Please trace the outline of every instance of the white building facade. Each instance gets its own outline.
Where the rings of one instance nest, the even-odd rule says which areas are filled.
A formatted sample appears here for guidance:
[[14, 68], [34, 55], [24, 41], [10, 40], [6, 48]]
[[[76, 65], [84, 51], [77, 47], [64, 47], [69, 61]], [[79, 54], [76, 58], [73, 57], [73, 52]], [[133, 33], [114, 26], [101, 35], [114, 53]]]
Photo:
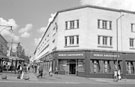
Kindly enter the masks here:
[[59, 71], [58, 72], [58, 73], [63, 74], [72, 74], [80, 76], [95, 77], [112, 77], [113, 72], [115, 68], [115, 64], [119, 70], [120, 69], [123, 77], [130, 78], [134, 78], [135, 72], [135, 54], [134, 56], [135, 50], [135, 16], [134, 12], [122, 10], [113, 9], [94, 6], [82, 6], [84, 7], [80, 7], [68, 9], [60, 11], [58, 11], [53, 20], [49, 25], [35, 51], [35, 59], [40, 59], [44, 61], [45, 63], [46, 69], [52, 68], [53, 72]]

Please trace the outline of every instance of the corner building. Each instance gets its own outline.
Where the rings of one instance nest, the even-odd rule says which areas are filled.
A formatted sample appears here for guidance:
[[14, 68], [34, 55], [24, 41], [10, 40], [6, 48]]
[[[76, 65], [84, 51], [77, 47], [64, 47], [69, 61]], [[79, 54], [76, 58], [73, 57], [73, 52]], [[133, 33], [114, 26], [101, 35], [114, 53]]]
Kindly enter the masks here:
[[35, 60], [40, 60], [44, 61], [44, 65], [46, 70], [47, 70], [51, 67], [54, 74], [57, 69], [59, 74], [65, 74], [89, 77], [111, 78], [113, 77], [113, 72], [115, 68], [120, 69], [123, 78], [135, 78], [135, 12], [123, 10], [114, 9], [95, 6], [89, 6], [86, 6], [68, 9], [60, 11], [58, 11], [54, 17], [53, 21], [49, 24], [42, 38], [34, 52], [35, 56]]

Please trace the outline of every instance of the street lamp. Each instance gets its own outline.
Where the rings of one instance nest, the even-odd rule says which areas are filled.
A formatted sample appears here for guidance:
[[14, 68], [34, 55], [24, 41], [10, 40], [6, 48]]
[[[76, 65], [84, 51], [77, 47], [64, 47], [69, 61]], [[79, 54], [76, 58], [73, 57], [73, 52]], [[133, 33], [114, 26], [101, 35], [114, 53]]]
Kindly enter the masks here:
[[122, 19], [120, 18], [124, 16], [124, 14], [120, 15], [116, 20], [116, 41], [117, 39], [116, 43], [117, 47], [116, 46], [117, 52], [117, 62], [116, 60], [117, 67], [118, 69], [118, 52], [119, 48], [118, 50], [118, 43], [119, 45], [118, 40], [119, 40], [118, 35], [119, 34], [118, 30], [119, 26], [118, 27], [119, 21], [118, 23], [119, 19]]

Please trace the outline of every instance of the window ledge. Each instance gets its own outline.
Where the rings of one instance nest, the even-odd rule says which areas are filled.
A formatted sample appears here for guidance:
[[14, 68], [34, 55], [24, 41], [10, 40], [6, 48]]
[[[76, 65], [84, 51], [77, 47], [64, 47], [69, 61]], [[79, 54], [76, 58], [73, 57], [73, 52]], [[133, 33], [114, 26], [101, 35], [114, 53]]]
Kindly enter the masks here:
[[97, 47], [104, 48], [114, 48], [111, 46], [99, 46]]
[[72, 47], [79, 47], [79, 45], [76, 45], [72, 46], [64, 46], [65, 48]]
[[134, 46], [133, 48], [130, 48], [128, 49], [135, 50]]

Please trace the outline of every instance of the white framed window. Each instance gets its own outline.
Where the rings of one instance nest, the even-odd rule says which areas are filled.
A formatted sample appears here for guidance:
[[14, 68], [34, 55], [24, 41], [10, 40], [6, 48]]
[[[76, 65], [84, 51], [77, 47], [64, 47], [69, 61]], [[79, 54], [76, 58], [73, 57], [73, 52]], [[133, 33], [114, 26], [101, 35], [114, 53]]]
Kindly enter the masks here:
[[135, 23], [131, 23], [131, 32], [135, 32]]
[[75, 20], [65, 21], [65, 28], [66, 30], [73, 29], [78, 29], [79, 27], [79, 19]]
[[72, 36], [65, 36], [65, 46], [79, 46], [79, 35], [74, 35]]
[[102, 29], [111, 30], [112, 28], [112, 21], [106, 20], [98, 19], [97, 26], [98, 24], [98, 29]]
[[98, 35], [98, 46], [103, 46], [112, 47], [112, 36], [108, 36]]
[[135, 48], [135, 38], [130, 38], [129, 41], [129, 47], [131, 48]]

